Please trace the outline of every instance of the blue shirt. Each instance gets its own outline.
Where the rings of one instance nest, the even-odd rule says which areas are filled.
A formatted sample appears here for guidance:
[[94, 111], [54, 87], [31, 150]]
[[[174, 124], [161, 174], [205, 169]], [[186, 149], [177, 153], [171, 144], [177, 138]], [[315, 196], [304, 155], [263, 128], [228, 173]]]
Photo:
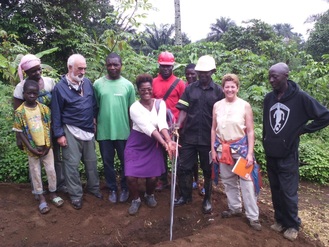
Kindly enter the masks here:
[[87, 132], [94, 133], [94, 124], [93, 120], [97, 113], [97, 104], [95, 98], [92, 84], [90, 80], [86, 78], [83, 79], [82, 88], [83, 95], [81, 95], [73, 88], [69, 85], [65, 75], [63, 75], [60, 81], [56, 84], [52, 93], [51, 109], [52, 117], [52, 126], [55, 139], [65, 135], [64, 131], [63, 126], [67, 124], [77, 127]]

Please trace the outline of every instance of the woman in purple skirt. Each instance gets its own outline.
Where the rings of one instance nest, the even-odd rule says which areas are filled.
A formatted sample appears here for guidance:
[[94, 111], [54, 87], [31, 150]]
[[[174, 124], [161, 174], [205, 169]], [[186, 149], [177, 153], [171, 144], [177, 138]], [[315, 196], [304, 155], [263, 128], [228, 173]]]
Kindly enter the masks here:
[[130, 116], [133, 123], [132, 130], [126, 144], [124, 156], [125, 164], [125, 176], [127, 177], [128, 187], [133, 200], [128, 211], [130, 215], [135, 215], [138, 211], [141, 204], [141, 200], [139, 196], [138, 178], [145, 178], [146, 182], [145, 203], [150, 207], [155, 207], [157, 203], [154, 197], [154, 193], [158, 176], [164, 173], [164, 168], [163, 149], [167, 150], [170, 157], [174, 153], [176, 143], [171, 140], [168, 131], [168, 125], [166, 121], [166, 105], [164, 101], [152, 98], [152, 83], [153, 79], [151, 75], [147, 74], [142, 74], [137, 77], [136, 82], [138, 92], [140, 96], [140, 100], [135, 102], [130, 108]]

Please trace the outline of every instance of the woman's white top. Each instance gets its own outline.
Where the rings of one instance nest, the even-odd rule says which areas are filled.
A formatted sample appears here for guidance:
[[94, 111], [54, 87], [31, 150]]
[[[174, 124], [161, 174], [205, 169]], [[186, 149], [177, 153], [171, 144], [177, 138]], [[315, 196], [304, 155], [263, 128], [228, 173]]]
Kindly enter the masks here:
[[217, 126], [216, 131], [217, 136], [223, 141], [231, 141], [238, 140], [242, 138], [246, 135], [245, 130], [246, 132], [246, 106], [247, 102], [239, 98], [238, 98], [233, 102], [229, 102], [223, 99], [219, 101], [214, 104], [214, 108], [216, 115]]
[[156, 100], [154, 100], [154, 103], [151, 111], [150, 111], [146, 108], [138, 101], [137, 101], [131, 105], [130, 110], [130, 116], [132, 120], [133, 124], [132, 130], [133, 129], [140, 132], [145, 134], [151, 137], [152, 134], [155, 129], [157, 129], [160, 131], [163, 129], [168, 129], [168, 125], [166, 119], [166, 105], [164, 101], [162, 99], [159, 105], [159, 112], [157, 112], [155, 104]]

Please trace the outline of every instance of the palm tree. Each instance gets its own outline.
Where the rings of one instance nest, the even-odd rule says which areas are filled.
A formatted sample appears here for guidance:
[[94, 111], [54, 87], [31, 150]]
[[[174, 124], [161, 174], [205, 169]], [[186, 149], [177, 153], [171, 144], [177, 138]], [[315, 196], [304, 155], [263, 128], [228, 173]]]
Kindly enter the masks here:
[[273, 28], [276, 34], [280, 36], [284, 36], [282, 37], [287, 38], [291, 39], [295, 34], [292, 31], [293, 27], [289, 24], [286, 23], [282, 24], [277, 24], [273, 25]]
[[148, 46], [153, 50], [158, 50], [161, 45], [173, 45], [174, 43], [174, 39], [172, 38], [175, 27], [174, 25], [166, 24], [160, 24], [160, 28], [159, 28], [154, 24], [152, 25], [147, 25], [145, 31], [145, 40]]
[[211, 30], [211, 31], [207, 36], [207, 41], [219, 41], [223, 33], [227, 32], [231, 27], [236, 26], [236, 23], [232, 20], [229, 18], [224, 17], [220, 17], [220, 19], [216, 19], [216, 23], [211, 24], [210, 28]]

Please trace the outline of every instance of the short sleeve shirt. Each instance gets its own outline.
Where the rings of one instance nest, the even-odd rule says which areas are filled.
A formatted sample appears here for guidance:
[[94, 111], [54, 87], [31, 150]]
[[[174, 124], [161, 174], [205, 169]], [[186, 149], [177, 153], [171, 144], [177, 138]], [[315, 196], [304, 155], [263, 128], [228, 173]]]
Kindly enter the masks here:
[[176, 107], [180, 110], [184, 110], [187, 114], [182, 131], [182, 137], [184, 142], [189, 144], [196, 145], [204, 145], [211, 146], [211, 137], [212, 115], [213, 105], [218, 101], [224, 98], [224, 95], [221, 87], [212, 81], [210, 83], [206, 88], [202, 88], [198, 80], [188, 86], [179, 101]]
[[127, 140], [130, 133], [129, 113], [129, 109], [132, 104], [136, 101], [135, 96], [135, 90], [133, 84], [128, 80], [121, 76], [118, 80], [110, 80], [105, 76], [104, 76], [95, 81], [94, 86], [95, 95], [97, 103], [99, 109], [97, 119], [97, 140]]

